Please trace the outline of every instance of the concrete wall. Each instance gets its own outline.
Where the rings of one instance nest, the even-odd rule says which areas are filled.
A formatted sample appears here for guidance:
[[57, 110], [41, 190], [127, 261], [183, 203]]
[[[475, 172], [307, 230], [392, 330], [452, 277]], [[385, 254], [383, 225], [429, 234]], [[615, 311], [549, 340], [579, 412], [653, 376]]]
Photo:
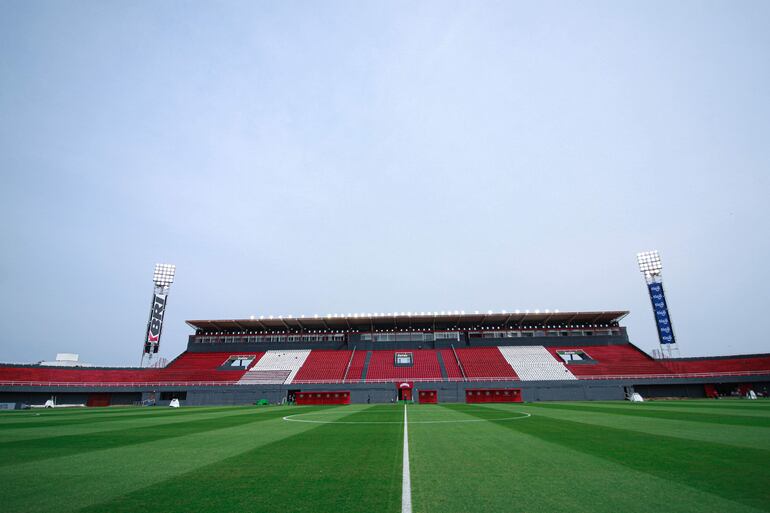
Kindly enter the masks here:
[[[263, 385], [220, 387], [199, 387], [187, 389], [187, 399], [182, 404], [199, 406], [204, 405], [238, 405], [253, 404], [262, 398], [273, 404], [285, 402], [289, 390], [306, 391], [351, 391], [351, 403], [389, 403], [397, 399], [396, 383], [364, 383], [362, 384], [335, 384]], [[418, 382], [413, 384], [413, 394], [415, 398], [420, 390], [433, 390], [437, 392], [439, 403], [464, 402], [466, 389], [491, 388], [517, 388], [522, 390], [523, 400], [529, 402], [558, 400], [562, 401], [575, 400], [624, 400], [624, 387], [622, 383], [614, 382], [610, 383], [562, 382], [528, 382], [512, 381], [507, 382]], [[160, 405], [169, 401], [158, 401]]]
[[[252, 404], [263, 398], [274, 404], [284, 402], [289, 390], [308, 391], [351, 391], [351, 403], [389, 403], [397, 397], [396, 383], [352, 383], [347, 384], [242, 385], [234, 385], [186, 387], [179, 386], [86, 388], [82, 387], [52, 387], [44, 389], [40, 387], [0, 387], [0, 403], [21, 402], [29, 404], [42, 404], [54, 394], [58, 403], [83, 404], [87, 403], [89, 393], [111, 393], [112, 404], [131, 404], [136, 401], [154, 398], [158, 404], [168, 404], [169, 401], [159, 401], [161, 391], [187, 391], [187, 399], [180, 402], [187, 405], [241, 405]], [[522, 381], [492, 382], [414, 382], [414, 397], [422, 390], [437, 390], [439, 402], [464, 402], [466, 389], [483, 388], [521, 388], [523, 401], [624, 400], [626, 388], [650, 397], [702, 397], [704, 384], [751, 384], [758, 393], [770, 388], [770, 375], [743, 377], [652, 379], [548, 381], [544, 382]]]
[[[36, 405], [44, 405], [47, 400], [53, 398], [57, 404], [87, 404], [90, 393], [106, 393], [102, 390], [84, 391], [74, 392], [70, 390], [60, 390], [26, 392], [20, 391], [10, 391], [0, 392], [0, 402], [11, 402], [19, 404]], [[142, 393], [138, 391], [132, 392], [121, 391], [110, 393], [110, 405], [132, 405], [136, 402], [141, 400]]]

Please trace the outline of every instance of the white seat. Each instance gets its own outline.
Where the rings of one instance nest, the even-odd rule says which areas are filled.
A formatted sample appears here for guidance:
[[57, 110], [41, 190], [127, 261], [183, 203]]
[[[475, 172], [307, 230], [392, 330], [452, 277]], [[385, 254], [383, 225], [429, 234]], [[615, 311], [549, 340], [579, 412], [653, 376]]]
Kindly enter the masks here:
[[241, 384], [282, 384], [291, 383], [299, 370], [305, 362], [311, 351], [312, 350], [273, 350], [267, 351], [261, 359], [248, 371], [241, 378], [238, 383]]
[[553, 357], [549, 351], [542, 346], [497, 346], [501, 353], [522, 381], [573, 380], [577, 379], [562, 362]]

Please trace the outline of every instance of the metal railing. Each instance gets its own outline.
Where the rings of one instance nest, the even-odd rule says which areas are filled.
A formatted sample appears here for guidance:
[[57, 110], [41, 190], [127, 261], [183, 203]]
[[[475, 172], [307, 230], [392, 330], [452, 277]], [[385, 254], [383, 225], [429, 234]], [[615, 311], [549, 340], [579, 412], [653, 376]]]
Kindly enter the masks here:
[[[185, 386], [235, 386], [254, 385], [249, 383], [239, 383], [235, 381], [126, 381], [122, 382], [88, 381], [79, 382], [75, 381], [65, 381], [0, 380], [0, 386], [64, 387], [97, 387], [112, 388]], [[580, 380], [614, 380], [637, 379], [706, 378], [756, 376], [770, 375], [770, 370], [762, 371], [742, 371], [683, 373], [607, 375], [591, 375], [575, 376]], [[294, 380], [290, 384], [342, 384], [393, 383], [403, 381], [422, 383], [449, 382], [479, 382], [502, 381], [520, 381], [519, 377], [505, 376], [489, 376], [491, 377], [444, 378], [390, 378], [386, 379], [344, 380], [340, 379], [328, 380]]]
[[108, 388], [121, 387], [145, 387], [168, 386], [228, 386], [237, 385], [237, 382], [227, 381], [162, 381], [140, 382], [107, 382], [103, 381], [95, 382], [79, 382], [71, 381], [67, 382], [45, 381], [16, 381], [0, 380], [0, 386], [24, 386], [47, 387], [53, 386], [60, 387], [104, 387]]
[[672, 378], [702, 378], [717, 377], [770, 375], [770, 370], [762, 371], [735, 371], [713, 372], [674, 373], [643, 374], [623, 375], [587, 375], [575, 376], [579, 379], [588, 380], [629, 379], [636, 379], [647, 378], [651, 379]]

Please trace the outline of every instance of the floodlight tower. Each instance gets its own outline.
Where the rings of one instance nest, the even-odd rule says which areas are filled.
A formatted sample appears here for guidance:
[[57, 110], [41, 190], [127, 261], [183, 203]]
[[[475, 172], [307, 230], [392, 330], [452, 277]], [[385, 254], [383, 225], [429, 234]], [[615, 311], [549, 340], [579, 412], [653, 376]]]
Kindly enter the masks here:
[[140, 366], [144, 366], [145, 356], [148, 367], [151, 363], [153, 357], [158, 351], [167, 299], [169, 289], [174, 280], [175, 274], [175, 265], [169, 264], [156, 264], [153, 277], [154, 288], [153, 299], [151, 305], [151, 309], [146, 331], [144, 344]]
[[644, 275], [646, 281], [656, 323], [660, 346], [661, 355], [665, 358], [671, 358], [679, 353], [669, 312], [662, 281], [662, 263], [658, 251], [654, 250], [637, 254], [639, 269]]

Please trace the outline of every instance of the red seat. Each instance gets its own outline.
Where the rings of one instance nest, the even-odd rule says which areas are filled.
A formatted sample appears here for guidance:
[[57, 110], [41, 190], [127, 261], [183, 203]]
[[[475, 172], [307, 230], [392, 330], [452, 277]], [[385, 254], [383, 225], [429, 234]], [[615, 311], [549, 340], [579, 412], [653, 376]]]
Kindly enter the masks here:
[[343, 379], [352, 351], [344, 350], [312, 350], [294, 378], [293, 383], [309, 382], [340, 381]]
[[[381, 380], [442, 380], [442, 375], [435, 350], [421, 349], [423, 350], [406, 350], [402, 351], [380, 350], [372, 351], [372, 357], [369, 364], [366, 377], [366, 381]], [[413, 366], [395, 366], [395, 356], [396, 352], [410, 352], [413, 356]]]
[[744, 357], [728, 357], [696, 359], [692, 360], [688, 359], [683, 359], [661, 360], [660, 363], [672, 372], [677, 374], [700, 373], [715, 373], [770, 372], [770, 356]]
[[356, 351], [352, 359], [350, 368], [347, 375], [345, 382], [357, 382], [361, 380], [361, 378], [365, 362], [367, 351]]
[[476, 347], [474, 348], [460, 348], [456, 350], [466, 376], [470, 380], [488, 378], [492, 378], [512, 380], [518, 379], [518, 377], [513, 369], [500, 352], [497, 347]]
[[659, 361], [654, 359], [631, 344], [624, 344], [620, 345], [596, 346], [577, 347], [579, 346], [546, 347], [557, 360], [562, 361], [557, 351], [562, 350], [571, 350], [580, 349], [597, 363], [567, 363], [568, 368], [577, 378], [588, 379], [592, 377], [661, 375], [670, 374], [669, 370], [662, 365]]
[[453, 349], [440, 349], [439, 351], [442, 357], [447, 374], [447, 376], [450, 381], [457, 380], [462, 380], [463, 376], [454, 353]]

